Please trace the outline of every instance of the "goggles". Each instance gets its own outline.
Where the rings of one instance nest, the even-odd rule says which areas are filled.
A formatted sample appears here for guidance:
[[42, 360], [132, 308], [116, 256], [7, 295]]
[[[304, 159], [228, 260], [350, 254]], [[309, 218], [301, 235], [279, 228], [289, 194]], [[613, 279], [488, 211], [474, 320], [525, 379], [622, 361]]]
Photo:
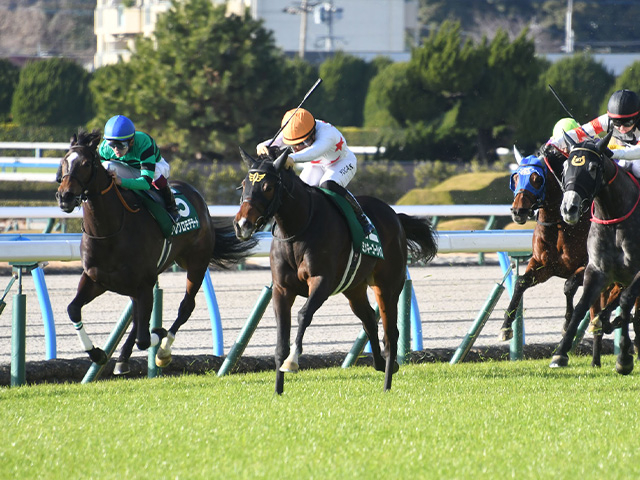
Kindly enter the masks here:
[[129, 143], [128, 141], [124, 141], [110, 140], [109, 142], [108, 140], [108, 145], [115, 150], [117, 150], [116, 149], [121, 151], [125, 150], [129, 148]]
[[636, 120], [634, 117], [630, 117], [632, 118], [612, 118], [611, 120], [612, 124], [616, 127], [631, 127], [635, 124]]

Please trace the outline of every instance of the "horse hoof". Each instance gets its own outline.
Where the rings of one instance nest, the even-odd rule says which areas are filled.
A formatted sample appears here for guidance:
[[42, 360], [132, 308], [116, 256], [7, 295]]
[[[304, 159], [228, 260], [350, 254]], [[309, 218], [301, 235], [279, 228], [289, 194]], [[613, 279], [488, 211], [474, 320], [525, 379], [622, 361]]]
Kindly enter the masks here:
[[554, 355], [551, 362], [549, 366], [551, 368], [563, 368], [568, 366], [569, 359], [568, 356], [558, 355]]
[[632, 358], [631, 362], [623, 364], [618, 359], [616, 362], [616, 370], [618, 374], [623, 375], [628, 375], [633, 371], [634, 365], [633, 359]]
[[507, 341], [512, 339], [513, 337], [513, 329], [511, 328], [504, 328], [502, 329], [501, 330], [500, 337], [500, 341]]
[[125, 375], [129, 373], [130, 373], [130, 367], [129, 362], [117, 362], [115, 365], [113, 372], [114, 375]]
[[164, 368], [168, 366], [172, 361], [172, 357], [173, 356], [169, 355], [166, 357], [161, 357], [157, 354], [156, 353], [155, 362], [156, 366], [160, 368]]
[[400, 367], [398, 362], [396, 361], [395, 360], [393, 367], [393, 372], [394, 374], [398, 372]]
[[280, 372], [287, 373], [298, 373], [299, 369], [299, 365], [298, 364], [291, 361], [285, 360], [281, 366], [279, 370]]
[[104, 365], [106, 364], [108, 360], [107, 356], [103, 350], [99, 348], [95, 347], [93, 347], [90, 351], [86, 352], [89, 354], [91, 360], [95, 363], [99, 365]]

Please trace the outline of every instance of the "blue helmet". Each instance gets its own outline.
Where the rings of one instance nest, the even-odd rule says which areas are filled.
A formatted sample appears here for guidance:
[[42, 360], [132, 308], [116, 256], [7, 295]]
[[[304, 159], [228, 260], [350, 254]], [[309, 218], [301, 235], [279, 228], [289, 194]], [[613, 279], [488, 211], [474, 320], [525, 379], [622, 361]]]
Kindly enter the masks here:
[[133, 122], [125, 116], [117, 115], [110, 118], [107, 122], [104, 129], [104, 138], [107, 140], [127, 140], [133, 137], [135, 132], [135, 128]]

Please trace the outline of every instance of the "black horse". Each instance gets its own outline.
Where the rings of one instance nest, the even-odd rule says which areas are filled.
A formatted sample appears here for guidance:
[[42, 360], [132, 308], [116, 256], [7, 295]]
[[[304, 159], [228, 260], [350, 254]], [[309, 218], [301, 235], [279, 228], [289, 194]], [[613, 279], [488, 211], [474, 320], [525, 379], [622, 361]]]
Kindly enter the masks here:
[[[241, 242], [235, 237], [232, 225], [214, 226], [204, 199], [194, 188], [184, 182], [172, 182], [196, 209], [201, 228], [172, 237], [167, 243], [158, 224], [145, 207], [134, 207], [139, 201], [133, 192], [118, 189], [113, 178], [102, 165], [97, 149], [101, 136], [98, 131], [80, 133], [72, 137], [70, 149], [62, 159], [58, 173], [59, 186], [57, 196], [60, 208], [66, 213], [83, 204], [83, 233], [81, 243], [81, 252], [83, 271], [75, 297], [68, 307], [68, 314], [76, 329], [82, 344], [93, 362], [102, 365], [108, 361], [105, 352], [93, 344], [85, 330], [81, 315], [82, 307], [107, 290], [131, 297], [133, 304], [133, 327], [122, 348], [116, 367], [116, 374], [129, 372], [128, 361], [135, 342], [141, 351], [162, 341], [156, 356], [156, 365], [165, 368], [171, 361], [171, 345], [179, 328], [188, 320], [195, 306], [195, 297], [210, 263], [227, 269], [249, 255], [256, 242]], [[187, 285], [185, 295], [180, 305], [177, 318], [169, 330], [159, 329], [149, 332], [149, 321], [153, 306], [153, 290], [159, 274], [175, 262], [187, 271]]]
[[[273, 303], [277, 323], [276, 374], [275, 392], [281, 395], [284, 385], [284, 372], [297, 372], [304, 334], [314, 314], [330, 295], [337, 293], [345, 278], [352, 255], [352, 241], [347, 221], [331, 201], [319, 189], [305, 184], [292, 170], [284, 167], [288, 150], [281, 154], [275, 161], [270, 156], [262, 156], [255, 160], [241, 150], [242, 158], [250, 170], [242, 185], [242, 204], [234, 220], [236, 235], [242, 240], [249, 239], [255, 231], [272, 218], [276, 220], [270, 256], [273, 285]], [[399, 368], [396, 361], [398, 336], [397, 319], [397, 303], [405, 282], [408, 249], [414, 260], [430, 261], [437, 251], [434, 231], [428, 221], [397, 213], [388, 205], [377, 198], [362, 196], [357, 199], [376, 228], [382, 247], [384, 259], [361, 255], [352, 279], [342, 292], [348, 298], [352, 310], [361, 321], [370, 341], [375, 369], [385, 372], [384, 390], [391, 389], [392, 375]], [[297, 295], [309, 297], [298, 315], [298, 330], [293, 351], [290, 351], [291, 309]], [[380, 312], [384, 333], [384, 359], [379, 345], [376, 317], [367, 297], [367, 286], [372, 287]]]
[[598, 142], [592, 140], [576, 143], [568, 135], [564, 136], [571, 148], [563, 173], [563, 186], [564, 194], [560, 210], [566, 223], [576, 224], [584, 209], [591, 208], [592, 222], [587, 242], [589, 261], [585, 271], [583, 294], [576, 307], [570, 323], [552, 358], [551, 367], [560, 367], [568, 365], [568, 353], [579, 323], [589, 307], [603, 290], [613, 283], [619, 283], [625, 287], [619, 298], [620, 315], [613, 323], [621, 328], [622, 336], [620, 352], [616, 364], [617, 372], [628, 375], [633, 369], [633, 358], [629, 333], [630, 312], [640, 291], [640, 244], [637, 240], [640, 229], [640, 186], [635, 178], [629, 173], [620, 169], [615, 161], [611, 159], [607, 146], [611, 136], [612, 132]]

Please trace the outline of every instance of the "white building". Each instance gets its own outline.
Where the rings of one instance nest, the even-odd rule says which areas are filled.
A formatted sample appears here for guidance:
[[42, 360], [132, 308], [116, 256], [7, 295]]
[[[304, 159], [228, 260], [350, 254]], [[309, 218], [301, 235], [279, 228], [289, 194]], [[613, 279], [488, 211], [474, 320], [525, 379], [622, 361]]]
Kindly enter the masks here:
[[[340, 50], [369, 60], [378, 55], [386, 55], [398, 60], [405, 60], [409, 57], [408, 39], [416, 35], [418, 24], [417, 18], [418, 0], [328, 0], [324, 1], [294, 0], [211, 0], [215, 3], [226, 3], [228, 13], [237, 13], [249, 8], [253, 18], [264, 20], [264, 27], [273, 31], [277, 46], [288, 52], [311, 54], [330, 52]], [[128, 60], [136, 35], [152, 36], [158, 15], [167, 11], [171, 4], [169, 0], [97, 0], [94, 22], [97, 44], [94, 67], [115, 63], [120, 59]]]

